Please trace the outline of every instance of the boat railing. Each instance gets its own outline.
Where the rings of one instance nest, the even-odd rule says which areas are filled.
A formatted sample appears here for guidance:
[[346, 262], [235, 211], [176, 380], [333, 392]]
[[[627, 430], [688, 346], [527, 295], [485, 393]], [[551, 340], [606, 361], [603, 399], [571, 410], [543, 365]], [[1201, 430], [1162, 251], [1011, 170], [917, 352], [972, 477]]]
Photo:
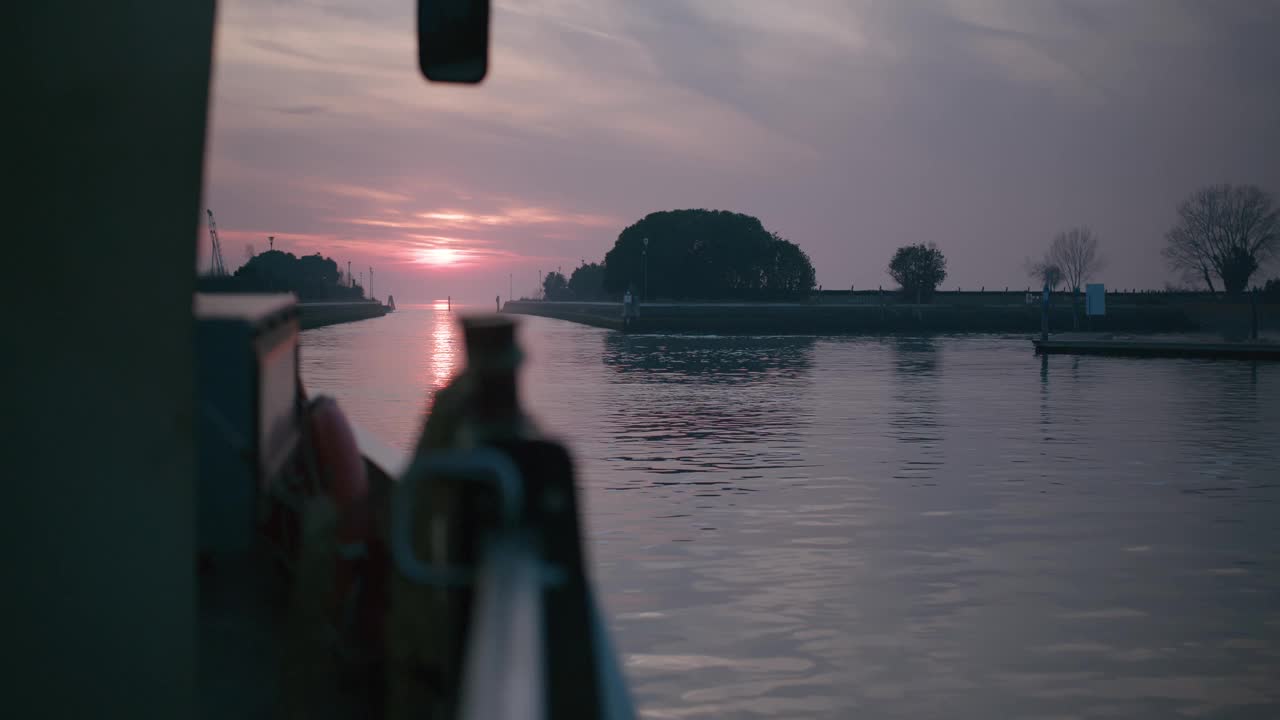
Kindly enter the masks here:
[[[571, 643], [558, 643], [547, 630], [547, 617], [563, 609], [548, 605], [548, 584], [553, 583], [531, 537], [518, 531], [506, 531], [491, 541], [479, 567], [465, 659], [459, 719], [466, 720], [538, 720], [545, 717], [585, 717], [603, 720], [634, 720], [635, 714], [617, 655], [614, 651], [591, 587], [586, 587], [586, 615], [577, 618], [591, 638], [588, 658]], [[555, 698], [549, 688], [552, 666], [585, 668], [580, 680], [595, 687], [582, 689], [581, 697], [568, 702]]]
[[[473, 588], [464, 648], [457, 718], [464, 720], [539, 720], [546, 717], [585, 717], [603, 720], [634, 720], [635, 712], [593, 588], [581, 567], [564, 566], [562, 558], [548, 558], [546, 550], [557, 533], [577, 532], [577, 528], [532, 526], [516, 519], [524, 487], [503, 459], [491, 451], [462, 454], [447, 453], [416, 464], [369, 432], [356, 427], [356, 439], [377, 484], [385, 484], [393, 502], [388, 539], [399, 573], [416, 581], [446, 586], [464, 583]], [[396, 545], [407, 542], [404, 510], [412, 505], [413, 486], [429, 474], [423, 467], [458, 474], [471, 471], [473, 480], [484, 473], [475, 473], [478, 465], [488, 469], [500, 505], [506, 506], [505, 521], [488, 528], [480, 539], [481, 552], [474, 567], [464, 574], [453, 568], [415, 567], [416, 559], [402, 557], [407, 549]], [[551, 626], [572, 628], [571, 637], [551, 633]], [[568, 687], [565, 678], [573, 678], [577, 686]]]
[[543, 582], [539, 559], [530, 540], [516, 532], [506, 532], [493, 539], [480, 564], [464, 663], [459, 717], [464, 719], [539, 720], [546, 716], [545, 674], [543, 670], [546, 639], [544, 633]]

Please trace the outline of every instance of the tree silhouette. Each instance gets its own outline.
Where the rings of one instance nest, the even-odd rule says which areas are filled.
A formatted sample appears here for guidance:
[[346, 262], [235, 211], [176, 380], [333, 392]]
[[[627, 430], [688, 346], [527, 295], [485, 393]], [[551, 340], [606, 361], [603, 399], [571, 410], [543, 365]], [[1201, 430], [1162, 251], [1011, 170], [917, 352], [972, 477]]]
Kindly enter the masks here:
[[900, 286], [905, 296], [919, 303], [929, 300], [937, 287], [946, 277], [946, 258], [934, 243], [904, 246], [897, 249], [888, 266], [888, 273]]
[[543, 290], [543, 297], [547, 300], [565, 300], [569, 299], [573, 296], [569, 288], [569, 285], [564, 276], [559, 272], [548, 272], [545, 277], [542, 284]]
[[1056, 290], [1063, 280], [1062, 268], [1047, 259], [1040, 261], [1028, 263], [1028, 275], [1037, 282], [1037, 287], [1043, 287], [1047, 286], [1052, 290]]
[[1218, 275], [1227, 293], [1238, 293], [1246, 289], [1251, 276], [1280, 250], [1280, 210], [1274, 207], [1272, 197], [1257, 186], [1222, 184], [1201, 188], [1179, 204], [1177, 224], [1165, 234], [1167, 244], [1162, 253], [1172, 268], [1182, 271], [1185, 277], [1195, 277], [1203, 281], [1210, 291], [1214, 291], [1213, 275]]
[[1062, 279], [1073, 292], [1078, 292], [1085, 282], [1102, 269], [1103, 261], [1098, 252], [1098, 237], [1089, 227], [1081, 226], [1057, 234], [1053, 239], [1045, 259], [1060, 270]]
[[604, 286], [605, 278], [605, 266], [598, 263], [588, 263], [577, 268], [572, 272], [568, 282], [568, 286], [573, 298], [579, 300], [602, 300], [608, 296]]
[[1280, 278], [1272, 278], [1263, 285], [1262, 292], [1265, 298], [1270, 302], [1276, 302], [1280, 301]]
[[643, 292], [647, 281], [647, 296], [677, 299], [777, 299], [803, 297], [815, 286], [815, 273], [808, 256], [795, 244], [765, 229], [758, 218], [738, 213], [700, 209], [653, 212], [621, 232], [604, 261], [604, 287], [608, 293], [619, 294], [630, 288]]
[[1089, 227], [1079, 226], [1057, 234], [1054, 238], [1047, 252], [1044, 262], [1057, 267], [1071, 292], [1072, 304], [1073, 327], [1079, 328], [1078, 297], [1081, 287], [1101, 269], [1103, 261], [1098, 252], [1098, 237]]
[[230, 292], [295, 293], [301, 301], [358, 300], [363, 298], [363, 288], [356, 284], [350, 287], [344, 284], [336, 262], [319, 254], [298, 257], [282, 251], [272, 250], [253, 256], [230, 277], [218, 278], [201, 277], [197, 280], [199, 289], [210, 292]]

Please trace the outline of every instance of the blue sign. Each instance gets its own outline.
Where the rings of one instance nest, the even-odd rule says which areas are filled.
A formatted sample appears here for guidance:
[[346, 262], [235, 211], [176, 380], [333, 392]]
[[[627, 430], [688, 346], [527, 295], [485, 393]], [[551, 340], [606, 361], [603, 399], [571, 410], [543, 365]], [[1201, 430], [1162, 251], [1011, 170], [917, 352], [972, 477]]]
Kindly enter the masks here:
[[1086, 314], [1089, 316], [1105, 316], [1105, 289], [1103, 284], [1088, 284], [1086, 287]]

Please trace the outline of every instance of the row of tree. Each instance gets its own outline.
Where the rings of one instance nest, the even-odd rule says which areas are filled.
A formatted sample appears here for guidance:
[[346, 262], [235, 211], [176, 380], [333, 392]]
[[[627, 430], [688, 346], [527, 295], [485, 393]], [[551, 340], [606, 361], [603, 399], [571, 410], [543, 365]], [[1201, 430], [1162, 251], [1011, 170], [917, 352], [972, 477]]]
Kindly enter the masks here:
[[[1220, 287], [1231, 295], [1247, 290], [1254, 275], [1280, 252], [1280, 210], [1270, 195], [1254, 185], [1219, 184], [1198, 189], [1178, 205], [1176, 223], [1166, 234], [1162, 254], [1171, 268], [1190, 284], [1202, 283], [1207, 290], [1215, 293]], [[1028, 265], [1029, 274], [1041, 284], [1055, 290], [1062, 284], [1076, 292], [1102, 268], [1103, 262], [1098, 252], [1098, 237], [1089, 227], [1078, 227], [1056, 235], [1043, 258]], [[1274, 279], [1267, 286], [1274, 287]]]
[[605, 274], [604, 265], [599, 263], [589, 263], [577, 267], [567, 279], [561, 272], [548, 272], [542, 282], [543, 298], [550, 300], [569, 300], [592, 301], [609, 299], [609, 295], [604, 288], [604, 280]]
[[209, 292], [293, 292], [303, 301], [350, 301], [363, 299], [364, 289], [360, 284], [345, 277], [334, 260], [318, 253], [299, 257], [283, 251], [271, 250], [253, 256], [231, 276], [223, 277], [201, 276], [198, 280], [198, 289]]
[[[546, 300], [597, 300], [618, 297], [628, 290], [642, 298], [701, 299], [791, 299], [805, 296], [815, 288], [815, 272], [809, 258], [797, 245], [766, 229], [756, 217], [733, 212], [693, 209], [651, 213], [621, 232], [602, 263], [583, 264], [567, 278], [559, 272], [549, 273], [542, 283]], [[1254, 185], [1221, 184], [1200, 188], [1177, 206], [1177, 222], [1167, 233], [1163, 255], [1174, 270], [1215, 292], [1220, 286], [1230, 294], [1244, 291], [1255, 274], [1280, 252], [1280, 211], [1270, 195]], [[1056, 233], [1041, 259], [1027, 262], [1028, 274], [1040, 285], [1056, 290], [1063, 286], [1075, 295], [1104, 267], [1097, 234], [1085, 225]], [[909, 300], [927, 302], [946, 277], [946, 257], [933, 243], [899, 247], [889, 262], [888, 272]]]

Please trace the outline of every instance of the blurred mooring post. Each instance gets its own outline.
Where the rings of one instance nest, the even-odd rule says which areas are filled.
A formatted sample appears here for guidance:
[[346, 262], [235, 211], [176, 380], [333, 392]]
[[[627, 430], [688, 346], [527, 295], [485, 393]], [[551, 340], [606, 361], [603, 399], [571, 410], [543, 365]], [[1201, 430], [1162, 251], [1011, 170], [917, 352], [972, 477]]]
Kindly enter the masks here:
[[1048, 337], [1049, 321], [1050, 288], [1048, 283], [1046, 282], [1043, 288], [1042, 295], [1041, 333], [1041, 341], [1047, 341]]
[[413, 460], [395, 488], [390, 503], [389, 543], [393, 568], [386, 626], [387, 720], [447, 717], [463, 720], [566, 718], [636, 720], [625, 680], [587, 573], [574, 463], [566, 447], [544, 435], [519, 402], [518, 373], [523, 358], [510, 317], [479, 315], [462, 320], [466, 365], [460, 376], [436, 393]]

